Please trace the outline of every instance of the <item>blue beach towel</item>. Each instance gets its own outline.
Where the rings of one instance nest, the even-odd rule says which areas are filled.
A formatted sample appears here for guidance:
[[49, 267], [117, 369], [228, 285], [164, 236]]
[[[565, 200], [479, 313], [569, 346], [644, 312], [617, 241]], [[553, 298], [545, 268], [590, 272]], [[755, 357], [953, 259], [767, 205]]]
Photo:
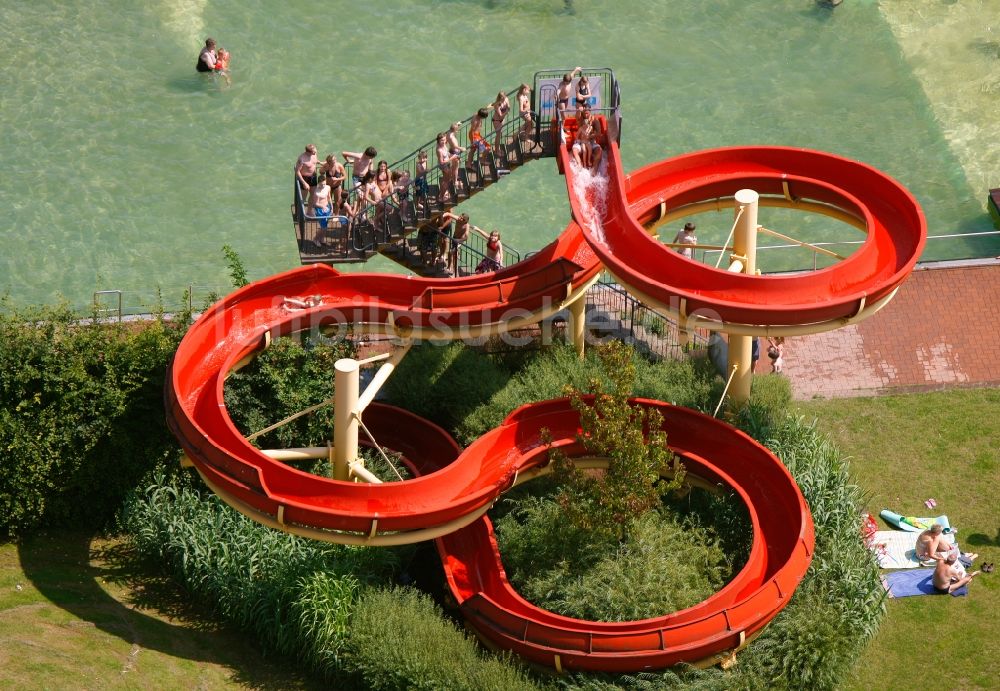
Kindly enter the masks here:
[[[934, 587], [932, 581], [934, 569], [928, 568], [892, 572], [885, 575], [885, 579], [891, 598], [897, 598], [924, 595], [942, 595]], [[955, 597], [968, 595], [968, 588], [966, 584], [950, 594]]]

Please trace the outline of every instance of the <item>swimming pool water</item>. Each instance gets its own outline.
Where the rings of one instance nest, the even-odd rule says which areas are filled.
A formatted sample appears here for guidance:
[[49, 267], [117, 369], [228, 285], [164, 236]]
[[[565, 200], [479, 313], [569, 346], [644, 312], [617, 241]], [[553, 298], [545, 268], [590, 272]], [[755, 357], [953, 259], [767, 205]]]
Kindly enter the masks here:
[[[74, 306], [86, 306], [95, 290], [121, 289], [130, 308], [154, 305], [158, 290], [169, 308], [191, 284], [199, 295], [230, 290], [221, 246], [234, 247], [254, 279], [296, 266], [298, 259], [289, 216], [291, 165], [306, 143], [316, 142], [321, 154], [374, 146], [390, 161], [403, 157], [445, 127], [543, 67], [612, 66], [622, 85], [624, 119], [622, 153], [626, 170], [688, 150], [736, 144], [775, 144], [812, 147], [863, 160], [902, 180], [923, 204], [932, 234], [991, 230], [984, 208], [987, 188], [996, 185], [1000, 44], [988, 21], [1000, 15], [1000, 1], [849, 0], [832, 12], [809, 0], [735, 0], [662, 2], [575, 0], [570, 14], [561, 0], [402, 0], [383, 2], [229, 0], [58, 2], [9, 0], [0, 7], [0, 120], [3, 175], [0, 181], [0, 287], [16, 302], [47, 302], [62, 294]], [[479, 226], [502, 228], [506, 242], [523, 251], [536, 249], [559, 233], [570, 217], [565, 188], [551, 160], [529, 165], [464, 205]], [[208, 34], [233, 52], [233, 86], [227, 90], [193, 71], [198, 50]], [[997, 237], [929, 242], [925, 259], [1000, 253]], [[810, 239], [849, 236], [856, 231], [776, 217], [777, 230], [803, 232]], [[385, 259], [364, 269], [400, 270]]]

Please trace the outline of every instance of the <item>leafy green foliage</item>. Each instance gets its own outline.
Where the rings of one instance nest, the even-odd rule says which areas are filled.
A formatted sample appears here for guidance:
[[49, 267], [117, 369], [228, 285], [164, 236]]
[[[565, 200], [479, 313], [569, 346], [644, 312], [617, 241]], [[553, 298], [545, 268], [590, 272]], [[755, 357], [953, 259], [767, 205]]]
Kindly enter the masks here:
[[610, 381], [610, 390], [606, 391], [601, 381], [595, 378], [588, 384], [588, 392], [594, 396], [592, 405], [583, 399], [584, 392], [573, 386], [566, 387], [572, 406], [579, 412], [581, 429], [578, 440], [591, 455], [607, 458], [609, 467], [602, 473], [590, 473], [576, 467], [571, 459], [554, 447], [549, 453], [555, 478], [561, 485], [556, 500], [569, 524], [621, 541], [625, 538], [634, 520], [660, 505], [662, 495], [680, 487], [684, 476], [683, 466], [667, 445], [667, 435], [661, 430], [663, 419], [659, 411], [643, 408], [629, 402], [636, 376], [632, 349], [619, 342], [610, 342], [598, 350], [603, 373]]
[[505, 385], [510, 374], [493, 359], [455, 341], [446, 345], [426, 343], [412, 349], [388, 381], [384, 390], [390, 400], [412, 412], [432, 420], [447, 428], [452, 428]]
[[[282, 337], [275, 340], [248, 365], [227, 378], [224, 394], [227, 408], [238, 429], [245, 434], [253, 433], [306, 408], [332, 398], [334, 363], [339, 359], [353, 356], [354, 348], [350, 342], [321, 339]], [[333, 437], [333, 406], [329, 405], [254, 440], [266, 449], [303, 446], [320, 446]]]
[[364, 679], [365, 688], [389, 691], [399, 689], [502, 691], [537, 689], [525, 673], [505, 659], [481, 654], [476, 643], [443, 617], [441, 612], [427, 596], [414, 589], [396, 589], [368, 590], [361, 596], [352, 618], [347, 663], [352, 670]]
[[732, 574], [732, 568], [713, 529], [702, 525], [697, 516], [680, 517], [670, 512], [650, 512], [637, 519], [624, 542], [606, 539], [596, 532], [565, 524], [560, 515], [562, 507], [550, 498], [532, 498], [525, 501], [497, 522], [497, 537], [508, 577], [522, 595], [534, 603], [563, 615], [601, 621], [629, 621], [658, 616], [696, 604], [717, 591]]
[[141, 324], [80, 324], [67, 306], [15, 309], [5, 302], [0, 311], [0, 449], [3, 453], [3, 471], [0, 475], [0, 534], [14, 536], [40, 526], [99, 526], [112, 517], [127, 492], [151, 469], [176, 454], [176, 444], [163, 423], [162, 393], [166, 368], [182, 332], [159, 320]]
[[177, 581], [196, 598], [237, 626], [253, 633], [267, 648], [302, 658], [329, 677], [339, 675], [352, 607], [362, 583], [380, 583], [392, 577], [411, 550], [360, 548], [313, 541], [265, 528], [224, 505], [217, 497], [199, 492], [179, 480], [168, 481], [161, 475], [144, 493], [134, 496], [127, 504], [121, 520], [139, 554], [164, 564]]
[[[453, 431], [460, 443], [467, 444], [499, 424], [507, 414], [524, 403], [563, 396], [567, 384], [584, 390], [593, 379], [608, 382], [593, 348], [581, 362], [571, 345], [558, 345], [532, 354], [522, 368], [510, 373], [493, 359], [456, 343], [446, 346], [428, 345], [412, 350], [388, 382], [387, 395], [393, 403], [428, 418]], [[722, 385], [702, 373], [707, 370], [700, 361], [674, 360], [651, 363], [634, 354], [630, 357], [636, 370], [634, 394], [704, 410], [717, 395]]]
[[223, 254], [226, 258], [233, 286], [238, 289], [248, 285], [249, 281], [246, 270], [241, 257], [230, 245], [226, 244], [222, 247]]

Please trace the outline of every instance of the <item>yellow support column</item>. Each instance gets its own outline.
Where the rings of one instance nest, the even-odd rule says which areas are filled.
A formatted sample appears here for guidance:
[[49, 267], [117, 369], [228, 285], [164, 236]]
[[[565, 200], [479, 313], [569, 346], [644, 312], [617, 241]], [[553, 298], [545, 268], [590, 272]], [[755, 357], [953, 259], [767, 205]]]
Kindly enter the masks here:
[[[756, 237], [758, 222], [758, 193], [748, 188], [737, 191], [734, 197], [736, 202], [735, 215], [736, 219], [733, 240], [734, 251], [731, 256], [730, 271], [754, 275], [756, 271]], [[728, 370], [735, 373], [730, 390], [731, 407], [737, 408], [749, 401], [752, 383], [752, 336], [730, 334], [728, 344]]]
[[334, 479], [348, 481], [350, 472], [350, 465], [358, 459], [358, 421], [354, 414], [359, 398], [359, 364], [355, 359], [345, 358], [338, 360], [335, 364], [334, 438], [333, 461]]
[[583, 360], [585, 351], [585, 294], [581, 294], [580, 297], [570, 304], [569, 308], [571, 316], [573, 340], [575, 349], [579, 358]]

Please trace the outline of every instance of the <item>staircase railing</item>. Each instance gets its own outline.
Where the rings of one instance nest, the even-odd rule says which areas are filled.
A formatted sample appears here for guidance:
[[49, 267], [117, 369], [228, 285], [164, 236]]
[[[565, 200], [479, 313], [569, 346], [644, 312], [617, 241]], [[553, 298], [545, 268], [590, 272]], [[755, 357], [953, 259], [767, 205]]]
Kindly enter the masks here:
[[[403, 238], [409, 231], [436, 220], [445, 207], [437, 202], [445, 176], [437, 162], [436, 137], [389, 166], [390, 170], [408, 173], [409, 181], [376, 204], [361, 200], [359, 187], [345, 188], [343, 192], [354, 212], [346, 224], [335, 216], [323, 231], [318, 218], [312, 214], [298, 184], [294, 184], [293, 214], [300, 253], [304, 258], [311, 249], [331, 248], [339, 260], [364, 260], [378, 251], [379, 247]], [[549, 132], [553, 125], [560, 125], [562, 113], [555, 107], [558, 84], [566, 70], [543, 70], [535, 73], [532, 95], [532, 123], [525, 140], [518, 140], [525, 123], [517, 108], [517, 88], [506, 92], [512, 106], [498, 133], [493, 125], [492, 113], [483, 120], [481, 131], [483, 138], [491, 147], [481, 155], [469, 142], [469, 132], [472, 115], [459, 123], [454, 135], [465, 150], [460, 154], [462, 166], [470, 163], [476, 176], [475, 187], [483, 187], [485, 178], [496, 179], [508, 172], [512, 163], [523, 164], [528, 150], [531, 157], [550, 155], [554, 152]], [[621, 123], [619, 86], [611, 68], [589, 68], [582, 71], [592, 83], [592, 111], [606, 114], [616, 125], [615, 135], [620, 140]], [[520, 261], [520, 253], [504, 244], [504, 265]], [[417, 177], [417, 160], [421, 153], [427, 153], [427, 170], [425, 176]], [[450, 204], [459, 202], [460, 190], [449, 188]], [[502, 151], [494, 150], [498, 134], [500, 141], [506, 145]], [[352, 180], [353, 168], [349, 163], [347, 180]], [[461, 193], [467, 198], [474, 190], [465, 188]], [[466, 187], [471, 183], [467, 173], [463, 176]]]

